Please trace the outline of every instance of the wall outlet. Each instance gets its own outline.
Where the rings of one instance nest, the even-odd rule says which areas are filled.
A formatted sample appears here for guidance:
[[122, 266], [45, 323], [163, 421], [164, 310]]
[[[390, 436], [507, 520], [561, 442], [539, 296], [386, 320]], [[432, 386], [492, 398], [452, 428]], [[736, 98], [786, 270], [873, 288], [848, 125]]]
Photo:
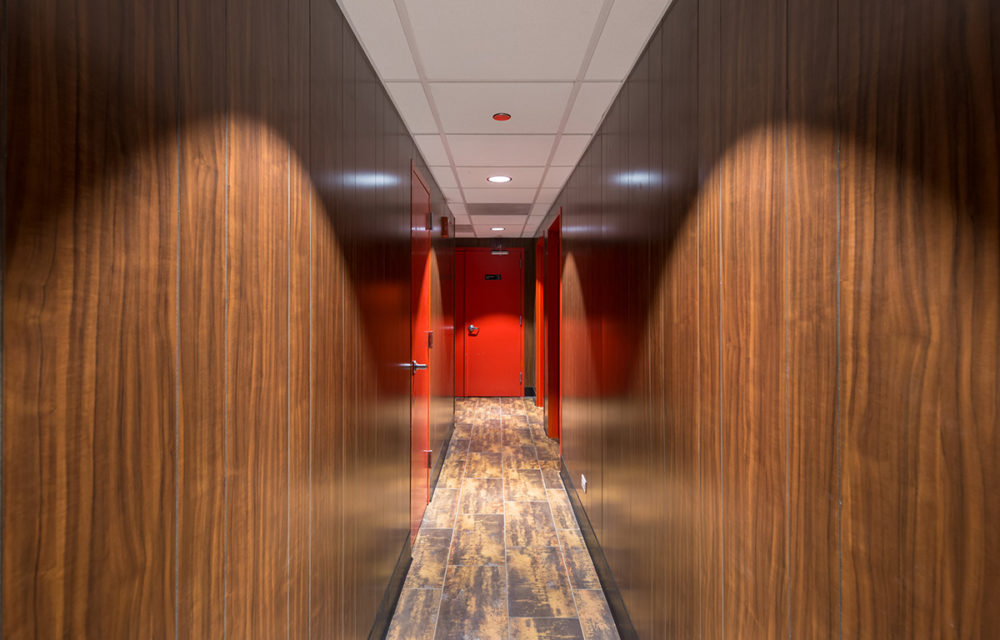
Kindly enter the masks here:
[[586, 475], [581, 474], [581, 487], [583, 492], [585, 493], [587, 492], [587, 488], [588, 482], [585, 476]]

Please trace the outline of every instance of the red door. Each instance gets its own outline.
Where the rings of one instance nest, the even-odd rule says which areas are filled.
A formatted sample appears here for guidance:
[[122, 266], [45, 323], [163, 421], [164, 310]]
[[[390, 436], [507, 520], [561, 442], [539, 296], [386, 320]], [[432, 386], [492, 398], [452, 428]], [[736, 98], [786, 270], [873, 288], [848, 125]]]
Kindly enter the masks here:
[[562, 315], [561, 272], [562, 268], [561, 245], [561, 211], [548, 230], [546, 241], [545, 308], [546, 335], [545, 340], [547, 377], [545, 390], [548, 398], [547, 419], [547, 430], [549, 438], [559, 438], [561, 431], [561, 390], [560, 373], [561, 357], [560, 326]]
[[465, 394], [469, 396], [523, 396], [523, 324], [523, 249], [512, 249], [496, 252], [489, 249], [465, 248], [465, 279], [464, 314]]
[[411, 542], [415, 540], [429, 497], [429, 469], [428, 458], [429, 442], [430, 372], [426, 369], [429, 365], [430, 301], [430, 274], [429, 261], [431, 241], [431, 212], [429, 191], [414, 168], [411, 172], [411, 395]]
[[544, 304], [545, 238], [541, 237], [536, 241], [535, 255], [535, 379], [536, 407], [544, 406], [545, 352]]

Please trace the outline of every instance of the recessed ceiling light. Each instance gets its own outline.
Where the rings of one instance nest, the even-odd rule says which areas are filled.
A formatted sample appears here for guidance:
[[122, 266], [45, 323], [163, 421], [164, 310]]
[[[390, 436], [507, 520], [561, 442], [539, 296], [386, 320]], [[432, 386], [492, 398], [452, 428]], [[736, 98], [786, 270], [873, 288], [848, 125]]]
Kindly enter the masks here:
[[487, 181], [491, 183], [508, 183], [512, 181], [512, 178], [508, 176], [497, 175], [495, 176], [491, 176], [487, 178]]
[[505, 227], [492, 227], [491, 230], [494, 231], [504, 231], [505, 229]]
[[511, 115], [508, 113], [500, 112], [496, 113], [492, 116], [494, 120], [498, 121], [503, 122], [507, 121], [511, 119]]

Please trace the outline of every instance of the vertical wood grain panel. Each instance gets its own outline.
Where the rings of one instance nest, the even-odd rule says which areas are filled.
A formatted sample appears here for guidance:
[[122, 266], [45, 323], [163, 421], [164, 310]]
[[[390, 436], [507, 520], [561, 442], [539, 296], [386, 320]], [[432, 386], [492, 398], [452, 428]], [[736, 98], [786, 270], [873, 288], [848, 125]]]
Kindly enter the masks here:
[[310, 541], [311, 451], [311, 392], [310, 381], [312, 318], [311, 244], [313, 192], [309, 170], [311, 154], [310, 113], [310, 0], [288, 0], [288, 139], [289, 143], [288, 246], [288, 321], [289, 325], [288, 360], [288, 521], [289, 638], [308, 638], [310, 622]]
[[699, 489], [700, 523], [698, 541], [700, 576], [699, 636], [703, 639], [723, 638], [723, 571], [722, 548], [724, 532], [722, 516], [721, 452], [723, 443], [721, 436], [721, 318], [720, 297], [721, 262], [720, 245], [721, 168], [722, 164], [720, 120], [721, 104], [721, 50], [720, 43], [721, 13], [720, 0], [701, 0], [697, 3], [698, 63], [698, 184], [697, 207], [699, 242], [698, 289], [699, 412], [698, 417], [699, 445]]
[[722, 386], [733, 391], [722, 397], [724, 519], [727, 527], [724, 543], [726, 634], [736, 637], [771, 637], [787, 635], [786, 434], [784, 416], [785, 349], [783, 323], [783, 281], [785, 186], [784, 96], [785, 92], [785, 3], [772, 1], [750, 7], [740, 2], [722, 2], [722, 101], [721, 124], [727, 157], [722, 171], [721, 246], [722, 270]]
[[339, 168], [339, 151], [350, 125], [337, 118], [344, 81], [340, 52], [344, 26], [339, 12], [324, 0], [311, 0], [311, 77], [310, 132], [325, 131], [330, 144], [312, 146], [310, 150], [312, 176], [317, 188], [317, 197], [313, 208], [312, 271], [316, 285], [311, 292], [314, 320], [312, 340], [312, 406], [313, 444], [311, 452], [313, 487], [311, 501], [313, 531], [324, 534], [312, 536], [311, 607], [311, 630], [314, 637], [341, 637], [343, 540], [342, 517], [343, 465], [341, 459], [340, 432], [343, 427], [343, 378], [345, 371], [340, 348], [343, 338], [344, 269], [333, 218], [338, 205], [333, 181], [319, 181], [321, 175], [335, 175]]
[[226, 627], [229, 636], [272, 638], [288, 634], [288, 398], [289, 162], [287, 141], [279, 133], [287, 129], [288, 63], [287, 3], [253, 0], [228, 13], [227, 36], [228, 82], [230, 110], [228, 179], [229, 183], [227, 324], [228, 374], [227, 596]]
[[209, 637], [223, 629], [224, 585], [226, 407], [225, 403], [226, 361], [225, 275], [226, 261], [226, 135], [228, 122], [225, 50], [212, 41], [219, 34], [225, 34], [225, 4], [180, 0], [179, 12], [180, 202], [179, 321], [181, 417], [179, 439], [178, 488], [178, 635], [187, 638]]
[[654, 471], [654, 481], [666, 490], [662, 504], [670, 505], [662, 536], [655, 536], [649, 543], [658, 548], [664, 538], [675, 541], [665, 549], [664, 562], [657, 569], [666, 575], [653, 606], [663, 612], [665, 630], [660, 637], [698, 637], [703, 595], [697, 585], [703, 571], [697, 550], [700, 538], [699, 483], [699, 350], [699, 241], [697, 213], [699, 135], [697, 127], [690, 124], [700, 117], [698, 83], [698, 5], [693, 2], [682, 2], [671, 8], [671, 21], [663, 26], [663, 91], [662, 116], [650, 114], [665, 123], [661, 144], [663, 149], [662, 175], [670, 177], [662, 182], [663, 212], [651, 211], [650, 215], [663, 219], [665, 250], [653, 264], [653, 274], [660, 282], [664, 305], [662, 321], [664, 348], [663, 369], [667, 386], [656, 393], [665, 399], [663, 443], [664, 469]]
[[839, 540], [839, 453], [837, 443], [837, 267], [838, 235], [837, 76], [836, 43], [837, 4], [810, 0], [788, 3], [787, 185], [785, 289], [786, 365], [787, 402], [784, 417], [788, 430], [789, 583], [790, 631], [792, 637], [827, 638], [840, 637]]
[[71, 3], [6, 2], [9, 43], [7, 137], [6, 191], [4, 342], [4, 538], [3, 543], [4, 637], [162, 637], [174, 633], [174, 440], [176, 433], [176, 216], [177, 210], [175, 96], [176, 7], [171, 1], [145, 7], [111, 1], [95, 3], [93, 19], [74, 22]]
[[1000, 613], [987, 603], [996, 599], [999, 568], [996, 530], [1000, 511], [994, 496], [998, 473], [998, 321], [1000, 258], [998, 233], [997, 138], [996, 69], [987, 56], [997, 38], [996, 6], [980, 1], [945, 2], [926, 0], [901, 6], [843, 0], [840, 4], [840, 78], [843, 125], [842, 186], [843, 213], [842, 278], [843, 364], [841, 378], [843, 473], [843, 623], [845, 636], [902, 637], [978, 636], [994, 634]]

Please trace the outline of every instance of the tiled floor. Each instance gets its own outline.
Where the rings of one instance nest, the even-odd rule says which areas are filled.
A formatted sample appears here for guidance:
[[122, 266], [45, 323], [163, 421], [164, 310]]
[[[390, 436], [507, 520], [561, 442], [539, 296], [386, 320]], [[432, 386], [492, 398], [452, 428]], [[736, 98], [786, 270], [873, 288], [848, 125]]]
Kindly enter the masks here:
[[529, 398], [475, 399], [458, 400], [455, 431], [432, 503], [428, 506], [414, 549], [412, 564], [389, 631], [389, 639], [534, 639], [599, 640], [619, 638], [603, 593], [559, 475], [559, 445], [545, 436], [541, 411]]

